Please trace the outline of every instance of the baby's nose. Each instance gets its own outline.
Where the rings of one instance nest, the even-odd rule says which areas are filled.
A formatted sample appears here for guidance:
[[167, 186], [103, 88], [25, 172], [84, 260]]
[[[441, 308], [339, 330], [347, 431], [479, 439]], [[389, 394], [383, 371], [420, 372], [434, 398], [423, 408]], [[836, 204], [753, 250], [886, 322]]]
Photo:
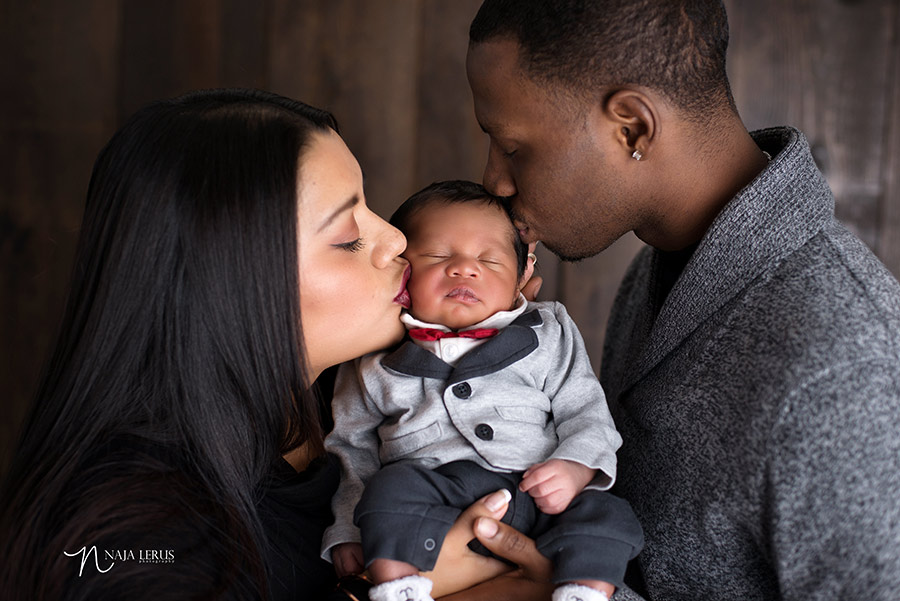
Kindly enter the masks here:
[[476, 260], [462, 257], [460, 257], [453, 260], [448, 266], [448, 273], [453, 276], [462, 277], [477, 277], [480, 273], [478, 262]]

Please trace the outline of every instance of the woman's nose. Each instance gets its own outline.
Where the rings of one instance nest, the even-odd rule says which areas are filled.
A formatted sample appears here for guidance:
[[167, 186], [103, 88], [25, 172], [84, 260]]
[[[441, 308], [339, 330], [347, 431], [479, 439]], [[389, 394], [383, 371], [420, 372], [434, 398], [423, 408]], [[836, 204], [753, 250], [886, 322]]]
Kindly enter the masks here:
[[488, 158], [483, 177], [483, 185], [492, 195], [503, 197], [509, 197], [513, 196], [518, 192], [514, 181], [509, 172], [506, 159], [502, 155], [502, 151], [492, 144], [489, 150]]
[[406, 249], [407, 241], [403, 233], [393, 226], [379, 218], [381, 226], [376, 242], [375, 247], [372, 252], [372, 261], [375, 266], [379, 268], [384, 268], [391, 264]]

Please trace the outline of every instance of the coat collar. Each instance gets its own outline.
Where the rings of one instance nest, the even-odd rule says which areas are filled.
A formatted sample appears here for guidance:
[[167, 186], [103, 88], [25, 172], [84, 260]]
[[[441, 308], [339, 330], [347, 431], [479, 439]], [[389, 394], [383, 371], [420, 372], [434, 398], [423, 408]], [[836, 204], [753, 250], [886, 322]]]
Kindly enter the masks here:
[[[784, 127], [756, 131], [751, 134], [759, 146], [774, 156], [769, 165], [725, 206], [709, 228], [654, 320], [652, 313], [652, 298], [648, 298], [641, 310], [640, 322], [653, 324], [643, 350], [627, 376], [623, 391], [640, 380], [693, 332], [756, 278], [799, 248], [820, 231], [834, 215], [834, 198], [824, 178], [816, 166], [806, 139], [797, 129]], [[658, 260], [658, 251], [653, 251], [653, 265]], [[652, 283], [647, 292], [653, 293]]]
[[383, 366], [397, 372], [407, 375], [447, 381], [449, 385], [469, 379], [494, 373], [527, 356], [538, 347], [538, 338], [534, 328], [542, 325], [542, 319], [538, 310], [534, 309], [522, 314], [496, 336], [470, 352], [463, 357], [455, 368], [440, 359], [431, 352], [407, 340], [396, 350], [386, 355], [381, 361]]

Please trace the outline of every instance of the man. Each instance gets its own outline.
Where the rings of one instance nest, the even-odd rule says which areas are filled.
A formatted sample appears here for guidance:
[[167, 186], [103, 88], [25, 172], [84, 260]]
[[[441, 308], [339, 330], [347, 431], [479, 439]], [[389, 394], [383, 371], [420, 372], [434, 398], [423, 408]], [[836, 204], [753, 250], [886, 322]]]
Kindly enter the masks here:
[[724, 6], [715, 0], [634, 0], [584, 1], [487, 0], [471, 25], [467, 68], [477, 118], [491, 140], [483, 184], [493, 193], [510, 198], [521, 237], [527, 242], [541, 241], [561, 258], [575, 260], [596, 254], [630, 230], [649, 245], [635, 259], [622, 284], [608, 325], [601, 378], [623, 438], [616, 491], [632, 504], [645, 530], [646, 543], [628, 583], [614, 598], [691, 599], [897, 599], [900, 590], [900, 285], [866, 247], [834, 219], [834, 200], [801, 132], [786, 127], [748, 133], [736, 110], [725, 71], [728, 30]]

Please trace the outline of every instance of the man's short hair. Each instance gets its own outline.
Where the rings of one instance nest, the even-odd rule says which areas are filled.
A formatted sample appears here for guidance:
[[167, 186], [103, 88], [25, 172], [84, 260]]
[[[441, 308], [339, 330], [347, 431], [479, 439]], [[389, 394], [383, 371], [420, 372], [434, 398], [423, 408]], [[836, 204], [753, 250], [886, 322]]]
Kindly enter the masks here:
[[639, 85], [657, 91], [681, 110], [687, 119], [700, 120], [726, 108], [736, 111], [725, 67], [729, 34], [726, 11], [722, 0], [485, 0], [470, 27], [470, 43], [475, 44], [498, 38], [511, 38], [520, 45], [522, 67], [527, 75], [539, 84], [562, 83], [567, 92], [579, 98], [596, 99], [598, 93], [627, 84]]

